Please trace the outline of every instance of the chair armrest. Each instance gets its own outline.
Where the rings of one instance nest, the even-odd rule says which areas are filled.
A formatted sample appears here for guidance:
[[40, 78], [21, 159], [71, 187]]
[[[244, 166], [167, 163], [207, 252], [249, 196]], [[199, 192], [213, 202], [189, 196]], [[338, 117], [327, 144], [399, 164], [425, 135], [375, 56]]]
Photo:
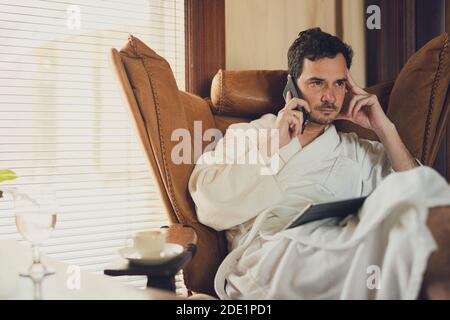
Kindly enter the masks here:
[[419, 298], [422, 299], [440, 300], [445, 299], [450, 299], [450, 214], [450, 206], [437, 206], [429, 209], [427, 225], [437, 245], [437, 250], [432, 253], [428, 259], [427, 268], [424, 275], [422, 286]]
[[447, 248], [449, 251], [449, 260], [450, 258], [450, 206], [437, 206], [429, 209], [429, 213], [427, 223], [427, 225], [433, 235], [433, 236], [438, 244], [438, 246]]
[[180, 245], [186, 248], [190, 245], [196, 246], [197, 242], [197, 236], [193, 228], [186, 225], [174, 223], [169, 226], [164, 226], [161, 228], [167, 228], [167, 232], [166, 236], [167, 242], [171, 243], [175, 243]]

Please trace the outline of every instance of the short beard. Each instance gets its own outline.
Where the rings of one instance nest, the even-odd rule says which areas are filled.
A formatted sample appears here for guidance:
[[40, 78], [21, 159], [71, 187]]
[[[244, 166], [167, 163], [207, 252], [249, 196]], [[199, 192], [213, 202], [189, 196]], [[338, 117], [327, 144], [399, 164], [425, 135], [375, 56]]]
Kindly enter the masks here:
[[[310, 119], [311, 122], [322, 125], [328, 125], [332, 123], [335, 119], [337, 116], [337, 112], [336, 115], [332, 118], [325, 118], [319, 117], [315, 114], [311, 114]], [[339, 109], [335, 104], [326, 102], [321, 105], [314, 107], [313, 110], [321, 111], [323, 109], [334, 109], [334, 111], [339, 110]]]
[[335, 119], [325, 119], [313, 116], [310, 117], [310, 122], [322, 125], [328, 125], [332, 123]]

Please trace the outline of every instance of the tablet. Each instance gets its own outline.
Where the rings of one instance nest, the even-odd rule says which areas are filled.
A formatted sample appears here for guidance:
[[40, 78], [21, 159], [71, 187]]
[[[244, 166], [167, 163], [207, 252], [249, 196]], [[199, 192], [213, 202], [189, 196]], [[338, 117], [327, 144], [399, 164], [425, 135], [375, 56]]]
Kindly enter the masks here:
[[329, 202], [315, 204], [311, 204], [308, 206], [293, 219], [284, 229], [288, 229], [292, 228], [314, 221], [327, 218], [338, 217], [344, 218], [351, 214], [357, 215], [358, 211], [362, 206], [367, 196], [363, 196], [365, 197], [361, 197]]

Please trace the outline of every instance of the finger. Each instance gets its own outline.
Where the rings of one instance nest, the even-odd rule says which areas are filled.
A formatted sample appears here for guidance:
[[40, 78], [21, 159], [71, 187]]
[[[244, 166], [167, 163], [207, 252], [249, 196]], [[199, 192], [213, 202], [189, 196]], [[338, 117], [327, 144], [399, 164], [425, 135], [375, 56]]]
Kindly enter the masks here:
[[297, 135], [300, 129], [300, 122], [298, 118], [292, 115], [291, 114], [290, 121], [290, 128], [292, 133], [296, 135]]
[[300, 123], [304, 122], [303, 121], [303, 112], [295, 110], [290, 111], [294, 113], [293, 114]]
[[297, 123], [295, 127], [294, 134], [294, 136], [296, 136], [300, 133], [300, 129], [301, 127], [300, 123]]
[[365, 98], [365, 96], [359, 95], [355, 95], [350, 101], [347, 109], [345, 113], [347, 116], [351, 117], [354, 107], [358, 101]]
[[350, 71], [347, 68], [347, 82], [349, 86], [349, 89], [354, 92], [356, 90], [359, 88], [356, 84], [351, 75]]
[[349, 86], [350, 91], [354, 94], [366, 94], [366, 92], [357, 85], [353, 79], [349, 70], [347, 68], [347, 83]]
[[371, 101], [372, 97], [368, 97], [360, 100], [356, 103], [354, 108], [352, 112], [352, 117], [355, 118], [360, 109], [363, 107], [371, 104]]
[[290, 91], [288, 91], [286, 95], [286, 103], [290, 101], [292, 99], [292, 95]]
[[298, 107], [304, 107], [307, 112], [311, 112], [311, 109], [307, 101], [304, 100], [299, 98], [293, 98], [285, 105], [286, 109], [293, 110], [297, 108]]
[[297, 112], [299, 113], [290, 113], [288, 117], [288, 120], [290, 121], [290, 125], [293, 122], [298, 123], [296, 122], [301, 123], [303, 119], [303, 116], [301, 112]]
[[292, 114], [293, 118], [292, 124], [293, 123], [290, 127], [295, 133], [295, 135], [297, 135], [299, 131], [302, 126], [303, 122], [303, 115], [300, 111], [299, 113], [301, 114], [295, 113]]

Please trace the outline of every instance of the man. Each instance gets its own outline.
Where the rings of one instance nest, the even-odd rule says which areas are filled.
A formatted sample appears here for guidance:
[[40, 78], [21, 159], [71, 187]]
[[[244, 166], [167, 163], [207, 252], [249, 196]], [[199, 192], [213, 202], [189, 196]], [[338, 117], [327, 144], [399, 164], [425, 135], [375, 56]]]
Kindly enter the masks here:
[[[292, 93], [288, 93], [286, 105], [275, 115], [267, 114], [252, 122], [231, 125], [214, 150], [203, 154], [199, 159], [189, 181], [189, 189], [196, 206], [199, 221], [217, 230], [226, 230], [230, 252], [218, 270], [215, 282], [217, 294], [222, 298], [286, 298], [290, 299], [381, 298], [417, 298], [427, 259], [436, 245], [425, 224], [428, 208], [418, 205], [419, 197], [426, 197], [434, 203], [449, 203], [450, 191], [445, 181], [430, 169], [422, 168], [407, 173], [399, 173], [419, 166], [403, 143], [394, 125], [383, 112], [376, 96], [367, 93], [355, 84], [349, 72], [353, 54], [351, 48], [339, 39], [316, 28], [301, 32], [290, 48], [288, 54], [289, 72], [301, 94], [301, 98], [292, 98]], [[313, 222], [284, 231], [287, 222], [308, 204], [367, 195], [372, 193], [357, 216], [339, 221], [333, 218]], [[375, 132], [381, 142], [360, 139], [354, 134], [338, 133], [332, 123], [335, 119], [346, 119]], [[273, 129], [277, 132], [247, 145], [238, 154], [233, 151], [237, 129], [254, 130]], [[236, 160], [256, 150], [261, 163], [230, 163], [222, 160], [232, 157]], [[303, 113], [295, 109], [301, 105], [310, 113], [310, 120], [302, 134]], [[420, 190], [418, 186], [431, 184], [440, 187], [439, 192]], [[348, 107], [343, 111], [344, 97], [347, 91], [351, 97]], [[263, 166], [272, 168], [272, 174], [260, 174]], [[385, 177], [395, 172], [391, 179]]]

